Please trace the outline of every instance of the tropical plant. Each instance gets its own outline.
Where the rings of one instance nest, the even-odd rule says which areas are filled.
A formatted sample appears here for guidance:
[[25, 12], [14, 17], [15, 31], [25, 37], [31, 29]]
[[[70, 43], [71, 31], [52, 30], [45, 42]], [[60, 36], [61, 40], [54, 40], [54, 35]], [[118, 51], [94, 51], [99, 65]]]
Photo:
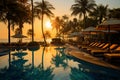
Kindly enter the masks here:
[[[13, 16], [12, 13], [13, 15], [12, 11], [8, 10], [11, 8], [8, 6], [12, 6], [17, 2], [15, 1], [5, 0], [1, 0], [0, 3], [1, 3], [0, 6], [1, 7], [0, 10], [0, 20], [5, 23], [8, 23], [8, 43], [10, 43], [10, 31], [11, 17]], [[8, 8], [8, 9], [7, 10], [7, 8]]]
[[73, 18], [72, 25], [73, 23], [73, 32], [78, 32], [80, 30], [79, 23], [77, 18]]
[[44, 15], [45, 15], [50, 18], [51, 17], [55, 16], [54, 15], [51, 10], [56, 9], [52, 6], [54, 5], [52, 5], [47, 1], [42, 0], [42, 2], [35, 2], [35, 4], [36, 4], [34, 9], [35, 13], [35, 15], [38, 15], [36, 17], [39, 19], [41, 19], [41, 24], [42, 32], [44, 39], [45, 45], [46, 43], [46, 39], [45, 38], [43, 26], [45, 25], [43, 25], [44, 19]]
[[116, 8], [114, 9], [110, 9], [109, 12], [109, 16], [108, 14], [109, 18], [116, 18], [120, 19], [120, 8]]
[[68, 22], [69, 18], [67, 15], [63, 15], [62, 18], [64, 22]]
[[[75, 0], [75, 5], [74, 3], [71, 7], [72, 12], [71, 15], [76, 15], [74, 16], [79, 15], [80, 19], [81, 18], [83, 17], [84, 21], [84, 25], [83, 28], [86, 28], [86, 24], [85, 26], [86, 22], [86, 18], [88, 15], [94, 8], [96, 4], [95, 4], [94, 0]], [[83, 15], [83, 16], [82, 17], [82, 15]]]
[[97, 19], [98, 23], [99, 25], [106, 17], [107, 19], [107, 14], [108, 8], [107, 10], [108, 6], [109, 5], [103, 6], [105, 5], [98, 5], [100, 6], [95, 6], [97, 7], [93, 10], [94, 11], [90, 13], [90, 17], [91, 15], [96, 21]]
[[[0, 18], [3, 22], [7, 22], [8, 26], [8, 43], [10, 43], [10, 27], [15, 25], [19, 25], [20, 31], [21, 29], [21, 35], [22, 33], [23, 24], [26, 22], [30, 23], [31, 22], [30, 17], [30, 12], [29, 5], [25, 4], [27, 3], [23, 3], [24, 1], [24, 0], [3, 0], [3, 4], [1, 6], [0, 13], [1, 17]], [[26, 2], [26, 0], [25, 1]]]
[[15, 29], [15, 34], [20, 34], [20, 29], [18, 28]]
[[68, 20], [68, 23], [64, 29], [63, 31], [66, 33], [74, 32], [73, 31], [73, 23], [71, 19], [69, 22]]
[[73, 20], [69, 20], [65, 25], [66, 26], [62, 28], [62, 32], [68, 33], [71, 32], [79, 32], [81, 29], [80, 24], [77, 18], [73, 18]]
[[33, 1], [34, 0], [31, 0], [32, 10], [32, 22], [31, 20], [32, 24], [32, 41], [34, 41], [34, 19], [33, 21], [34, 14]]
[[61, 21], [60, 17], [55, 17], [54, 21], [53, 19], [52, 22], [53, 29], [56, 29], [57, 34], [55, 35], [58, 37], [60, 37], [60, 29], [62, 25], [62, 19]]
[[[31, 37], [35, 34], [33, 34], [33, 30], [32, 29], [28, 29], [27, 34], [27, 35]], [[33, 39], [32, 41], [34, 42]]]
[[51, 33], [49, 31], [45, 31], [45, 33], [44, 33], [46, 38], [50, 38], [51, 37]]
[[98, 20], [96, 20], [92, 18], [87, 18], [87, 26], [89, 27], [93, 26], [91, 27], [96, 27], [97, 24], [98, 26]]
[[69, 19], [68, 15], [63, 15], [62, 18], [61, 22], [62, 21], [61, 27], [62, 26], [60, 30], [60, 35], [61, 33], [64, 40], [64, 37], [65, 31], [64, 31], [68, 24]]
[[22, 34], [22, 30], [24, 22], [25, 23], [31, 23], [31, 13], [30, 6], [22, 3], [19, 3], [18, 6], [20, 7], [16, 8], [15, 7], [15, 12], [16, 16], [15, 17], [15, 21], [13, 21], [17, 24], [15, 25], [18, 25], [21, 31], [21, 35]]

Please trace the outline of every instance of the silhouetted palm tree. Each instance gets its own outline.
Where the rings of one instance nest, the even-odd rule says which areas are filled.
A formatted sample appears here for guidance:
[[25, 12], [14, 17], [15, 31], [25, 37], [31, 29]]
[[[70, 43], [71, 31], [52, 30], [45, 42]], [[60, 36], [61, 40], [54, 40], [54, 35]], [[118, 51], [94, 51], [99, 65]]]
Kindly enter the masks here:
[[[27, 34], [31, 39], [33, 35], [34, 36], [36, 34], [33, 34], [33, 30], [32, 29], [28, 29]], [[33, 43], [33, 40], [32, 41]]]
[[1, 7], [0, 10], [0, 17], [1, 21], [2, 21], [8, 24], [8, 43], [10, 43], [10, 26], [13, 15], [12, 16], [13, 12], [11, 11], [10, 10], [10, 6], [14, 6], [15, 3], [16, 5], [16, 1], [11, 0], [13, 1], [7, 0], [1, 0], [0, 4], [1, 2], [0, 7]]
[[68, 22], [69, 18], [67, 15], [63, 15], [62, 18], [64, 22]]
[[35, 16], [37, 14], [38, 19], [41, 19], [41, 26], [44, 39], [45, 45], [46, 43], [46, 39], [45, 38], [43, 26], [44, 19], [44, 15], [45, 15], [50, 18], [51, 17], [55, 16], [54, 15], [51, 10], [56, 9], [52, 6], [54, 5], [52, 5], [47, 1], [42, 0], [42, 2], [35, 2], [36, 5], [34, 10], [35, 12]]
[[72, 20], [73, 26], [73, 32], [78, 32], [80, 30], [79, 27], [79, 23], [77, 18], [73, 18], [73, 22]]
[[63, 23], [61, 22], [63, 22], [61, 18], [60, 20], [60, 17], [56, 16], [58, 17], [55, 17], [54, 21], [53, 19], [52, 22], [53, 29], [56, 29], [57, 34], [55, 35], [58, 37], [60, 37], [60, 29]]
[[64, 40], [64, 37], [65, 32], [64, 31], [67, 26], [69, 18], [68, 15], [63, 15], [62, 18], [61, 22], [62, 21], [61, 27], [62, 25], [62, 28], [60, 30], [60, 35], [61, 33]]
[[[8, 43], [10, 43], [10, 26], [19, 25], [19, 27], [21, 30], [21, 35], [22, 33], [22, 29], [23, 25], [25, 22], [29, 22], [29, 24], [31, 20], [29, 19], [30, 17], [30, 11], [29, 6], [25, 3], [20, 2], [21, 0], [3, 0], [3, 4], [2, 4], [0, 12], [1, 16], [0, 19], [3, 20], [3, 21], [8, 23]], [[25, 0], [22, 0], [23, 1]]]
[[86, 20], [87, 14], [93, 10], [95, 5], [96, 5], [94, 2], [94, 0], [75, 0], [75, 5], [74, 3], [71, 7], [72, 12], [71, 15], [76, 15], [74, 16], [79, 15], [80, 19], [81, 18], [83, 14], [84, 24], [84, 29], [86, 27], [85, 24], [86, 24]]
[[28, 4], [24, 3], [21, 2], [21, 4], [19, 1], [17, 5], [18, 7], [14, 9], [15, 16], [13, 17], [15, 25], [18, 25], [20, 30], [20, 34], [22, 34], [22, 28], [24, 27], [23, 24], [26, 23], [31, 23], [31, 13], [30, 6]]
[[63, 31], [66, 33], [69, 33], [73, 31], [73, 23], [71, 19], [70, 21], [68, 21], [67, 25], [64, 29]]
[[34, 19], [33, 21], [34, 14], [33, 1], [34, 0], [31, 0], [32, 10], [32, 43], [34, 40]]
[[50, 31], [45, 31], [45, 33], [44, 33], [46, 38], [50, 38], [51, 36], [51, 35]]
[[97, 7], [93, 10], [94, 11], [90, 13], [90, 17], [91, 15], [96, 21], [97, 19], [98, 23], [99, 25], [106, 17], [107, 19], [107, 14], [108, 8], [107, 10], [108, 6], [109, 5], [103, 6], [105, 5], [98, 5], [100, 6], [95, 6]]
[[116, 9], [110, 9], [109, 11], [109, 15], [108, 13], [109, 18], [116, 18], [120, 19], [120, 8], [114, 8]]

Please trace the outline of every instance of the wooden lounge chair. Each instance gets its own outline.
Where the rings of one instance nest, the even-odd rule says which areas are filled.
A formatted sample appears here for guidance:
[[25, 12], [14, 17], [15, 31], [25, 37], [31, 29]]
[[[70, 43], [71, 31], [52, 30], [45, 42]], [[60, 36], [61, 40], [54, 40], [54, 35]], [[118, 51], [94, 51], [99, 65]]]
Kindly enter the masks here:
[[90, 53], [95, 50], [95, 51], [98, 50], [103, 50], [109, 47], [109, 43], [103, 43], [99, 45], [100, 46], [90, 47], [86, 48], [86, 50], [89, 54]]
[[110, 45], [107, 43], [102, 43], [99, 45], [94, 47], [90, 47], [86, 49], [89, 51], [94, 50], [98, 50], [102, 49], [102, 50], [108, 47]]
[[102, 49], [94, 49], [90, 51], [90, 55], [91, 54], [95, 56], [103, 56], [104, 53], [108, 53], [114, 51], [112, 52], [118, 51], [117, 48], [118, 48], [118, 44], [113, 44], [109, 47], [111, 48], [108, 48], [109, 45], [104, 46]]
[[89, 45], [83, 46], [82, 45], [81, 49], [86, 49], [91, 47], [95, 47], [101, 44], [98, 42], [97, 42], [93, 44], [88, 46]]
[[93, 47], [95, 47], [101, 44], [99, 42], [95, 42], [95, 43], [89, 45], [81, 46], [81, 48], [78, 48], [81, 50], [85, 52], [87, 52], [87, 49]]
[[95, 42], [94, 42], [87, 44], [88, 45], [84, 44], [78, 45], [79, 50], [80, 48], [85, 47], [91, 46], [97, 43]]

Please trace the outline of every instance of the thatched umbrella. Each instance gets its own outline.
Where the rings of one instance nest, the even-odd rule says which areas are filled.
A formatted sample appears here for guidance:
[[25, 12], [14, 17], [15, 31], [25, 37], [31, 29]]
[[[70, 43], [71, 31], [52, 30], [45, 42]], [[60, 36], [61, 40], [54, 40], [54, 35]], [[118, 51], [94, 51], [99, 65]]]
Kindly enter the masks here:
[[18, 42], [22, 42], [22, 38], [27, 38], [27, 36], [20, 34], [16, 34], [10, 37], [16, 38], [20, 41]]
[[10, 37], [17, 38], [26, 38], [28, 37], [21, 34], [16, 34]]
[[106, 30], [110, 31], [111, 30], [115, 30], [120, 31], [120, 19], [117, 19], [111, 18], [104, 21], [104, 22], [99, 25], [98, 25], [96, 29], [99, 30]]
[[[95, 28], [98, 30], [106, 30], [108, 32], [109, 35], [111, 32], [111, 30], [113, 30], [120, 31], [120, 19], [117, 19], [111, 18], [106, 20]], [[110, 44], [111, 44], [110, 39], [110, 34], [108, 37], [108, 39]]]

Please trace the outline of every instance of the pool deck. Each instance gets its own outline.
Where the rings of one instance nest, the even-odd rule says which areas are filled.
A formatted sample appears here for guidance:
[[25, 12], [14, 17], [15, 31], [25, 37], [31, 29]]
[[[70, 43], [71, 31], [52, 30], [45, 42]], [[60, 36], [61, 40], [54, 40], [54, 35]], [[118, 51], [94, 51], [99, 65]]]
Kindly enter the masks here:
[[120, 67], [113, 65], [109, 63], [98, 58], [86, 53], [79, 50], [78, 48], [68, 44], [66, 45], [67, 49], [66, 47], [66, 53], [69, 55], [73, 56], [77, 58], [85, 61], [88, 62], [101, 66], [115, 69], [120, 70]]
[[0, 56], [8, 54], [9, 50], [9, 49], [4, 48], [0, 48]]

